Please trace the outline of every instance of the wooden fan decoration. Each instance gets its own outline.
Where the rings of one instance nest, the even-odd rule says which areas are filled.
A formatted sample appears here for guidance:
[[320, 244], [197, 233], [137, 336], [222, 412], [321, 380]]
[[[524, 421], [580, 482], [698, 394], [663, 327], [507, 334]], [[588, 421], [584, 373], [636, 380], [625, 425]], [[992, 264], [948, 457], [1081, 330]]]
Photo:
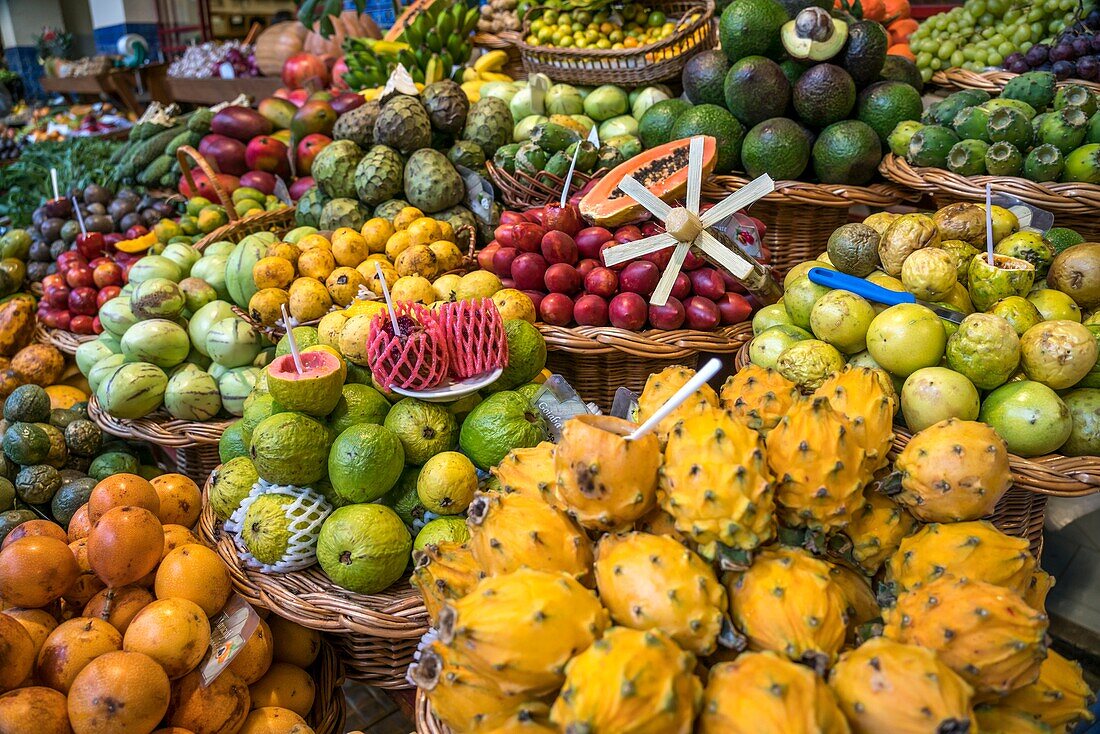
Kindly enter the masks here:
[[621, 191], [635, 200], [664, 225], [666, 232], [609, 248], [603, 252], [604, 265], [613, 266], [670, 247], [676, 247], [650, 299], [651, 304], [660, 306], [666, 304], [676, 279], [691, 248], [696, 247], [707, 260], [729, 272], [751, 292], [766, 303], [776, 302], [782, 293], [767, 269], [746, 253], [720, 230], [709, 228], [775, 190], [774, 181], [766, 174], [755, 179], [704, 213], [699, 214], [704, 145], [703, 137], [697, 136], [690, 139], [686, 206], [671, 207], [630, 176], [625, 176], [618, 186]]

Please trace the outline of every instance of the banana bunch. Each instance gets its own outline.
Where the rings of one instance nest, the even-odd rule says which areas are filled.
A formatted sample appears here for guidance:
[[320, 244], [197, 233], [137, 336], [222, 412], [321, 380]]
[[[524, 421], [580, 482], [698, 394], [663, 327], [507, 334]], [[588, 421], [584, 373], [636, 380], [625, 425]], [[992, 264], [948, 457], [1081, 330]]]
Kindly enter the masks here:
[[365, 38], [345, 38], [343, 49], [349, 72], [343, 77], [354, 91], [382, 86], [399, 63], [405, 66], [415, 81], [421, 84], [430, 84], [450, 76], [454, 67], [463, 65], [469, 60], [472, 50], [471, 33], [476, 27], [479, 11], [477, 6], [469, 7], [462, 1], [437, 0], [408, 23], [397, 41], [381, 41]]
[[479, 100], [481, 87], [488, 82], [510, 82], [514, 81], [511, 77], [501, 71], [508, 60], [508, 54], [502, 50], [492, 50], [481, 55], [474, 61], [473, 65], [462, 70], [461, 77], [461, 87], [471, 103]]

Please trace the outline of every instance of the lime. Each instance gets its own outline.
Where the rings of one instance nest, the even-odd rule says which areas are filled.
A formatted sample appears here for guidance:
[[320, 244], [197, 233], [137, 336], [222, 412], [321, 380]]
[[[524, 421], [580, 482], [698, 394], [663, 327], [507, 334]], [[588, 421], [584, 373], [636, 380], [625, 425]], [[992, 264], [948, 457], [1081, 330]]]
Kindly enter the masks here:
[[448, 451], [433, 456], [424, 465], [417, 480], [417, 494], [421, 502], [429, 511], [444, 515], [456, 515], [464, 512], [472, 500], [478, 486], [477, 470], [469, 459], [460, 452]]
[[429, 545], [438, 544], [445, 541], [460, 543], [465, 543], [470, 536], [464, 517], [441, 517], [427, 523], [416, 536], [413, 543], [413, 550], [422, 550]]

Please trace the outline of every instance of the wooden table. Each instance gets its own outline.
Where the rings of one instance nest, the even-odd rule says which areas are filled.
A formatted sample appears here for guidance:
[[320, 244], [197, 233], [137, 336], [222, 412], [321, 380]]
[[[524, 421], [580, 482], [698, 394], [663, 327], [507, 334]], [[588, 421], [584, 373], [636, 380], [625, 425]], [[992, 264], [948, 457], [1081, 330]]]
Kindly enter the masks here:
[[143, 108], [137, 98], [135, 75], [131, 69], [113, 68], [99, 74], [74, 77], [44, 77], [39, 80], [43, 90], [74, 97], [89, 96], [98, 98], [104, 96], [112, 99], [124, 111], [139, 115]]
[[208, 105], [235, 99], [239, 95], [244, 94], [255, 101], [272, 95], [283, 84], [278, 77], [247, 77], [235, 79], [223, 79], [217, 78], [201, 79], [166, 77], [166, 85], [170, 96], [174, 101]]

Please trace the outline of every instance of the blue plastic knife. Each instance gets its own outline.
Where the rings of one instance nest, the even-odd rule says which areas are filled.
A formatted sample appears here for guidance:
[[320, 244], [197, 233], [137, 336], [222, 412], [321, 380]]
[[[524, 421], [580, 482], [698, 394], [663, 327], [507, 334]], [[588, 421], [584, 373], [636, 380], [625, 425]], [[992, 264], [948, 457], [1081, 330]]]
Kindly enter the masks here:
[[829, 288], [848, 291], [874, 302], [890, 306], [906, 303], [914, 303], [932, 310], [938, 317], [959, 325], [966, 315], [932, 303], [919, 300], [911, 293], [904, 291], [895, 291], [857, 277], [822, 267], [813, 267], [808, 272], [809, 280], [818, 285]]

